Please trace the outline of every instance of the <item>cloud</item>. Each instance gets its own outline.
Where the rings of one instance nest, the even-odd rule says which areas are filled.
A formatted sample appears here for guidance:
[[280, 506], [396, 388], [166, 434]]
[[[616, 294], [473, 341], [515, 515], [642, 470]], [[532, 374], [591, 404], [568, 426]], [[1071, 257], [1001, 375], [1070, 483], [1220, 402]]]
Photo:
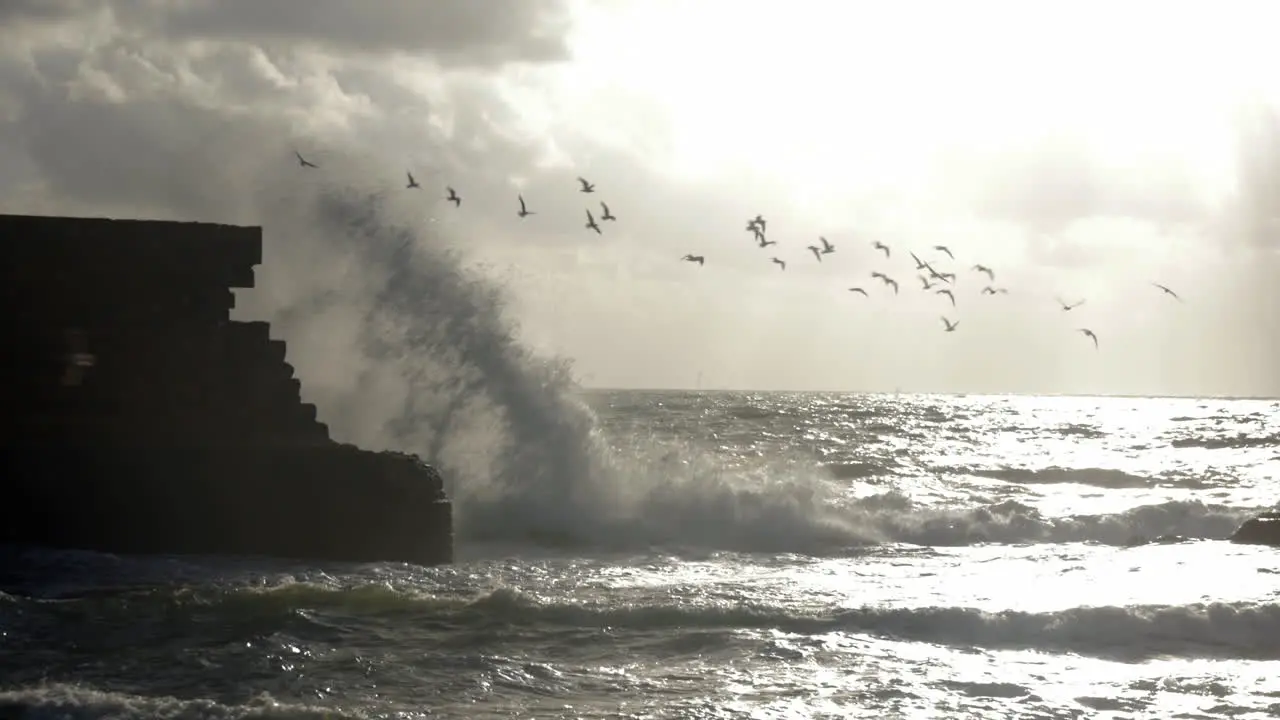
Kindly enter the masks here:
[[13, 28], [66, 21], [105, 13], [128, 32], [172, 41], [217, 40], [281, 46], [298, 45], [361, 53], [424, 53], [444, 65], [492, 67], [510, 62], [543, 62], [566, 59], [567, 8], [562, 0], [531, 0], [515, 3], [498, 0], [434, 0], [430, 2], [396, 2], [373, 5], [332, 0], [256, 0], [250, 3], [231, 3], [212, 0], [180, 0], [176, 2], [153, 0], [12, 0], [0, 5], [0, 19]]
[[[551, 91], [569, 46], [564, 5], [546, 2], [503, 4], [510, 12], [479, 13], [491, 5], [446, 2], [364, 6], [360, 19], [343, 18], [349, 5], [321, 1], [289, 18], [290, 3], [178, 3], [159, 15], [150, 1], [6, 3], [0, 49], [0, 205], [5, 211], [136, 216], [264, 225], [267, 260], [239, 312], [272, 319], [299, 359], [310, 392], [331, 394], [321, 407], [347, 407], [363, 358], [341, 357], [333, 344], [355, 331], [384, 269], [318, 229], [313, 197], [338, 183], [381, 200], [387, 216], [422, 230], [422, 241], [450, 247], [510, 291], [509, 315], [535, 345], [575, 357], [583, 373], [606, 385], [683, 385], [701, 372], [719, 386], [1017, 390], [1125, 390], [1212, 386], [1197, 364], [1175, 358], [1165, 379], [1142, 376], [1139, 368], [1161, 360], [1138, 346], [1109, 374], [1081, 378], [1064, 358], [1076, 338], [1046, 329], [1054, 294], [1088, 293], [1100, 334], [1162, 339], [1175, 326], [1188, 336], [1210, 332], [1226, 341], [1258, 331], [1240, 309], [1269, 292], [1261, 282], [1240, 294], [1234, 329], [1199, 309], [1146, 308], [1147, 297], [1114, 290], [1160, 278], [1180, 287], [1198, 282], [1225, 220], [1192, 166], [1150, 153], [1124, 166], [1071, 131], [1041, 132], [937, 155], [925, 192], [893, 187], [816, 187], [801, 177], [762, 169], [683, 175], [664, 163], [675, 144], [660, 104], [627, 91]], [[964, 267], [981, 258], [1018, 299], [986, 302], [970, 282], [961, 332], [939, 335], [939, 298], [918, 294], [907, 249], [925, 252], [938, 241], [952, 245]], [[868, 283], [871, 269], [886, 269], [903, 283], [904, 296], [854, 300], [845, 288]], [[1242, 156], [1261, 164], [1241, 177], [1263, 209], [1269, 176], [1252, 135]], [[742, 223], [758, 211], [769, 217], [776, 247], [756, 249]], [[621, 218], [598, 237], [581, 226], [601, 199]], [[819, 266], [803, 249], [822, 234], [838, 245], [838, 254]], [[1233, 292], [1226, 260], [1200, 292]], [[884, 263], [868, 245], [877, 238], [895, 245], [895, 256]], [[320, 172], [301, 171], [291, 156], [295, 148], [323, 166]], [[765, 124], [756, 131], [763, 146], [792, 128]], [[444, 185], [455, 186], [465, 199], [461, 210], [442, 202]], [[1264, 373], [1262, 361], [1234, 373], [1252, 383]], [[596, 196], [576, 192], [579, 173], [598, 183]], [[677, 261], [686, 251], [708, 256], [705, 269]], [[515, 217], [517, 192], [538, 215]], [[1021, 350], [992, 359], [990, 349], [1002, 341]], [[412, 170], [424, 189], [405, 191], [404, 172]], [[775, 253], [789, 260], [785, 274], [768, 262]], [[1236, 213], [1262, 219], [1269, 209]]]
[[1056, 233], [1075, 222], [1097, 217], [1126, 217], [1164, 226], [1202, 223], [1212, 216], [1214, 209], [1196, 182], [1195, 169], [1179, 159], [1155, 155], [1118, 164], [1110, 162], [1091, 146], [1083, 134], [1067, 132], [1042, 136], [992, 151], [956, 151], [948, 153], [941, 165], [938, 181], [940, 192], [956, 193], [949, 203], [992, 218], [1016, 222], [1042, 233]]

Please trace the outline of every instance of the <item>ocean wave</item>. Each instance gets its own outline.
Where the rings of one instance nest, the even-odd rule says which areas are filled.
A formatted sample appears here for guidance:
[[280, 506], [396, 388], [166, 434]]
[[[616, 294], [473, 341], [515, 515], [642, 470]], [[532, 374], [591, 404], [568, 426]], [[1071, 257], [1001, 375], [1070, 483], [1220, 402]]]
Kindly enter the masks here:
[[887, 638], [991, 649], [1029, 649], [1075, 653], [1137, 661], [1157, 656], [1216, 657], [1280, 660], [1280, 648], [1272, 639], [1280, 634], [1280, 606], [1271, 604], [1215, 603], [1180, 606], [1083, 607], [1036, 613], [1009, 610], [996, 612], [960, 607], [876, 607], [834, 608], [824, 612], [804, 613], [759, 605], [725, 604], [694, 606], [681, 603], [615, 606], [596, 606], [546, 602], [512, 589], [500, 589], [464, 606], [461, 611], [493, 615], [512, 623], [541, 623], [649, 630], [726, 627], [756, 630], [772, 630], [809, 635], [842, 632], [862, 633]]
[[[762, 449], [747, 463], [733, 464], [716, 450], [666, 442], [641, 433], [607, 439], [594, 413], [582, 399], [569, 363], [531, 353], [506, 310], [508, 297], [503, 285], [469, 268], [463, 255], [436, 228], [413, 230], [407, 213], [399, 223], [388, 198], [333, 186], [278, 214], [272, 234], [304, 244], [309, 254], [341, 258], [347, 285], [335, 288], [333, 278], [317, 278], [313, 288], [298, 287], [276, 317], [293, 347], [306, 347], [308, 335], [353, 348], [349, 366], [363, 369], [345, 385], [333, 375], [331, 358], [298, 358], [300, 375], [328, 378], [316, 402], [331, 408], [334, 435], [416, 453], [442, 467], [455, 510], [457, 539], [617, 549], [671, 546], [740, 551], [827, 554], [853, 546], [894, 542], [932, 545], [1087, 541], [1126, 545], [1137, 536], [1226, 537], [1249, 512], [1192, 502], [1159, 504], [1116, 515], [1049, 518], [1014, 502], [959, 510], [921, 507], [901, 497], [848, 501], [848, 483], [832, 482], [832, 472], [862, 473], [851, 465], [825, 471], [812, 455], [797, 460]], [[344, 310], [312, 302], [335, 293], [361, 308], [360, 323], [345, 322]], [[866, 443], [877, 433], [904, 438], [901, 427], [868, 417]], [[1074, 478], [1123, 484], [1137, 479], [1095, 473]]]
[[1193, 477], [1165, 478], [1154, 478], [1106, 468], [1064, 468], [1056, 466], [1036, 469], [1017, 468], [983, 469], [964, 469], [966, 474], [1020, 484], [1077, 484], [1110, 489], [1131, 489], [1161, 487], [1174, 487], [1191, 489], [1202, 488], [1207, 485], [1203, 480]]
[[0, 717], [27, 720], [87, 720], [100, 718], [114, 720], [267, 720], [363, 720], [364, 714], [347, 714], [329, 707], [278, 702], [265, 693], [242, 705], [229, 705], [206, 699], [182, 699], [171, 697], [152, 697], [100, 690], [69, 684], [52, 683], [45, 685], [0, 691]]
[[[207, 617], [252, 615], [286, 617], [301, 611], [390, 616], [399, 623], [428, 624], [438, 629], [488, 627], [495, 622], [526, 627], [625, 630], [639, 633], [723, 629], [746, 631], [770, 630], [811, 636], [835, 632], [863, 634], [882, 638], [991, 649], [1029, 649], [1132, 660], [1163, 656], [1280, 660], [1280, 646], [1273, 641], [1280, 633], [1280, 605], [1251, 603], [1079, 607], [1045, 612], [991, 611], [967, 607], [832, 606], [817, 610], [727, 601], [618, 601], [574, 602], [550, 599], [512, 587], [501, 587], [474, 597], [441, 597], [404, 588], [375, 584], [343, 589], [304, 583], [291, 583], [275, 587], [207, 590], [151, 594], [143, 607], [125, 605], [144, 598], [119, 599], [117, 609], [138, 613], [157, 611], [162, 603], [170, 620], [182, 611]], [[82, 611], [106, 612], [100, 599]]]
[[1259, 447], [1271, 447], [1280, 446], [1280, 434], [1262, 435], [1248, 435], [1243, 432], [1236, 435], [1217, 435], [1184, 437], [1175, 439], [1170, 442], [1171, 446], [1177, 448], [1236, 449], [1243, 449]]
[[785, 494], [784, 487], [761, 493], [730, 489], [700, 497], [692, 493], [679, 494], [667, 504], [654, 503], [651, 513], [615, 525], [606, 536], [585, 533], [571, 524], [547, 534], [508, 528], [468, 537], [473, 540], [529, 542], [536, 545], [623, 550], [663, 546], [738, 551], [840, 556], [853, 548], [892, 543], [945, 547], [985, 544], [1088, 543], [1122, 546], [1152, 538], [1174, 536], [1196, 539], [1226, 539], [1258, 508], [1236, 508], [1193, 501], [1173, 501], [1141, 506], [1119, 513], [1051, 517], [1025, 504], [1009, 501], [968, 508], [947, 508], [918, 504], [900, 493], [889, 492], [841, 502], [817, 499], [803, 486]]

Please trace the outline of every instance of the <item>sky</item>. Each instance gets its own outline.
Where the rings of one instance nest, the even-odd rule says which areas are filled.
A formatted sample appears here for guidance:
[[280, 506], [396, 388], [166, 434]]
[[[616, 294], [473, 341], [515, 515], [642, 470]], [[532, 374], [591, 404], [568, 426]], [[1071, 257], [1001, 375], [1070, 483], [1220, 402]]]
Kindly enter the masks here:
[[[473, 273], [501, 284], [510, 321], [536, 351], [569, 358], [583, 384], [602, 387], [1280, 396], [1280, 65], [1280, 49], [1267, 34], [1280, 23], [1280, 7], [1244, 2], [897, 2], [601, 0], [443, 0], [416, 2], [145, 0], [10, 0], [0, 3], [0, 212], [161, 218], [264, 226], [265, 262], [238, 312], [274, 321], [297, 365], [331, 383], [342, 374], [342, 347], [290, 320], [335, 273], [356, 271], [310, 241], [289, 200], [333, 181], [390, 197], [386, 212], [462, 255]], [[956, 273], [955, 301], [921, 288], [908, 252]], [[597, 236], [583, 225], [600, 200], [619, 218]], [[759, 212], [777, 246], [757, 249], [744, 223]], [[985, 295], [975, 263], [990, 266], [1007, 294]], [[805, 248], [822, 236], [837, 247], [819, 263]], [[898, 296], [869, 275], [875, 270], [899, 280]], [[295, 148], [322, 167], [304, 171], [293, 158]], [[596, 183], [595, 195], [577, 193], [577, 175]], [[463, 206], [444, 203], [444, 186], [457, 188]], [[538, 214], [517, 218], [517, 193]], [[1153, 287], [1156, 281], [1176, 290], [1181, 303]], [[703, 266], [680, 261], [687, 252], [707, 258]], [[1085, 303], [1064, 313], [1054, 298]], [[889, 259], [871, 247], [876, 240], [892, 247]], [[404, 188], [408, 170], [423, 188]]]

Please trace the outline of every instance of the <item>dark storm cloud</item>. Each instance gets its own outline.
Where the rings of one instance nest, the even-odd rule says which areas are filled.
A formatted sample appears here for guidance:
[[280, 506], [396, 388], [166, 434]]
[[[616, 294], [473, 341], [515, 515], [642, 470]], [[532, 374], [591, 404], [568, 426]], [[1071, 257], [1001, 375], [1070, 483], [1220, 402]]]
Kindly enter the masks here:
[[56, 21], [71, 17], [93, 6], [100, 6], [98, 2], [85, 2], [81, 0], [0, 0], [0, 23], [7, 26], [19, 23]]
[[249, 2], [227, 2], [223, 0], [191, 0], [167, 14], [162, 27], [170, 36], [231, 39], [309, 41], [346, 50], [367, 51], [425, 51], [451, 62], [486, 65], [515, 60], [546, 61], [566, 58], [567, 52], [563, 40], [567, 13], [560, 0], [391, 0], [384, 2], [352, 2], [348, 0], [253, 0]]
[[[246, 193], [231, 188], [257, 175], [262, 157], [290, 159], [292, 146], [317, 130], [349, 153], [386, 157], [388, 148], [404, 147], [404, 165], [424, 171], [424, 158], [457, 181], [480, 187], [507, 178], [532, 162], [534, 142], [518, 142], [502, 137], [494, 119], [503, 117], [503, 104], [480, 72], [469, 89], [465, 77], [428, 77], [437, 88], [429, 101], [386, 53], [402, 53], [447, 67], [497, 66], [508, 61], [551, 61], [565, 56], [565, 10], [561, 0], [449, 0], [353, 3], [334, 0], [255, 0], [248, 2], [192, 0], [0, 0], [0, 117], [6, 122], [0, 189], [42, 187], [63, 206], [128, 208], [194, 218], [258, 220], [224, 204], [229, 197], [241, 202]], [[484, 158], [460, 168], [449, 158], [457, 141], [485, 149]], [[185, 38], [209, 40], [196, 46], [173, 41]], [[439, 130], [437, 121], [447, 116], [450, 133]], [[57, 33], [26, 32], [37, 25]]]
[[492, 66], [510, 62], [546, 62], [568, 58], [564, 39], [569, 16], [563, 0], [383, 0], [363, 2], [344, 0], [178, 0], [171, 2], [156, 0], [0, 0], [0, 22], [9, 27], [73, 19], [108, 9], [120, 25], [132, 31], [143, 31], [154, 39], [216, 39], [268, 44], [307, 44], [347, 52], [401, 52], [426, 54], [447, 65]]

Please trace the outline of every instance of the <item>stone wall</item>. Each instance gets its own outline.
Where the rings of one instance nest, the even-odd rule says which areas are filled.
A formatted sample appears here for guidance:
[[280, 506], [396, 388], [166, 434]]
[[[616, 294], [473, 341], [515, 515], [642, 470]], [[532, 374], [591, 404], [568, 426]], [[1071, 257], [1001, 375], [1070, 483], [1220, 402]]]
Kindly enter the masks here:
[[400, 456], [372, 453], [332, 442], [315, 406], [304, 402], [283, 341], [272, 338], [268, 323], [230, 321], [235, 288], [253, 287], [255, 265], [262, 261], [261, 229], [195, 223], [0, 216], [0, 328], [7, 350], [0, 359], [0, 484], [11, 507], [24, 507], [28, 517], [54, 517], [57, 504], [92, 500], [89, 516], [78, 511], [50, 527], [14, 521], [0, 539], [122, 552], [219, 552], [362, 560], [447, 561], [452, 551], [450, 508], [435, 470]]

